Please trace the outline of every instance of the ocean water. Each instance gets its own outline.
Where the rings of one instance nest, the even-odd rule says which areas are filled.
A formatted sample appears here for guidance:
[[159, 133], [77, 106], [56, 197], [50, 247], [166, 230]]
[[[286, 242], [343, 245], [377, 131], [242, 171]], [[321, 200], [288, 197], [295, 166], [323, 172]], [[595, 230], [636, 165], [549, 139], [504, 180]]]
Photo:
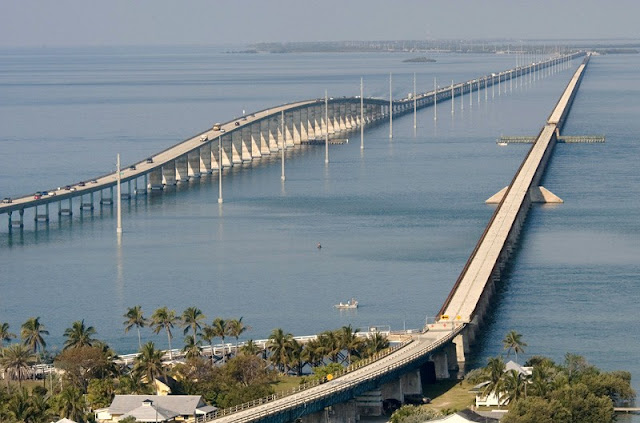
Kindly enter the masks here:
[[[242, 318], [251, 328], [244, 338], [263, 339], [276, 327], [300, 336], [351, 324], [358, 327], [418, 328], [439, 309], [494, 210], [483, 201], [509, 182], [527, 151], [527, 146], [497, 147], [495, 140], [501, 135], [536, 135], [570, 77], [573, 67], [527, 84], [482, 92], [460, 101], [439, 103], [435, 121], [433, 108], [419, 110], [415, 132], [411, 115], [395, 119], [393, 140], [385, 123], [365, 130], [365, 151], [360, 151], [359, 132], [349, 136], [350, 143], [330, 147], [330, 163], [325, 165], [323, 147], [305, 147], [286, 153], [286, 182], [280, 182], [280, 158], [276, 154], [223, 172], [224, 205], [218, 206], [218, 176], [206, 176], [124, 204], [124, 236], [117, 242], [113, 208], [98, 206], [93, 214], [79, 212], [35, 227], [27, 210], [25, 230], [8, 233], [6, 215], [0, 216], [0, 320], [9, 322], [14, 331], [30, 316], [39, 316], [52, 334], [46, 339], [51, 350], [61, 349], [63, 331], [79, 318], [96, 328], [99, 336], [123, 353], [137, 349], [136, 333], [124, 334], [123, 316], [128, 307], [140, 304], [147, 316], [164, 304], [180, 312], [191, 305], [202, 309], [209, 323], [214, 317]], [[359, 94], [360, 77], [364, 78], [365, 96], [388, 97], [388, 74], [393, 71], [394, 98], [411, 92], [415, 71], [420, 92], [432, 89], [435, 77], [441, 86], [515, 66], [515, 56], [436, 54], [437, 63], [401, 63], [411, 54], [227, 54], [220, 48], [193, 47], [115, 48], [90, 49], [0, 49], [0, 197], [13, 196], [84, 180], [114, 169], [117, 152], [125, 164], [134, 162], [222, 121], [257, 110], [300, 99]], [[640, 100], [637, 56], [601, 56], [593, 58], [566, 126], [564, 134], [607, 134], [606, 144], [558, 145], [543, 184], [566, 201], [558, 207], [536, 206], [531, 210], [518, 252], [496, 298], [491, 323], [486, 326], [472, 361], [478, 365], [501, 351], [501, 338], [512, 328], [524, 334], [528, 355], [543, 354], [561, 360], [565, 352], [579, 353], [603, 369], [630, 369], [637, 388], [640, 370], [634, 358], [640, 350], [636, 306], [640, 269], [638, 144]], [[334, 310], [333, 304], [355, 297], [362, 307], [352, 312]], [[166, 338], [143, 329], [143, 338], [166, 348]]]

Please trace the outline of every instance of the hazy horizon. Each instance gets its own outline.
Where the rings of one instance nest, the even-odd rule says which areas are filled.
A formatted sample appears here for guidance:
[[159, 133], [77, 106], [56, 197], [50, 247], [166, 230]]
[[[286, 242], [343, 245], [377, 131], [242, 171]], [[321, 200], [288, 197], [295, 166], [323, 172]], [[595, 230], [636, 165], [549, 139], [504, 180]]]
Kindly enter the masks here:
[[309, 2], [288, 0], [261, 1], [247, 0], [240, 2], [195, 0], [182, 4], [169, 0], [114, 0], [107, 2], [24, 0], [19, 2], [1, 2], [0, 7], [0, 47], [134, 46], [157, 45], [202, 45], [206, 46], [243, 45], [264, 42], [426, 40], [526, 40], [533, 41], [556, 40], [579, 41], [602, 40], [637, 40], [636, 19], [640, 11], [640, 4], [630, 0], [617, 0], [605, 4], [596, 0], [579, 0], [529, 2], [504, 0], [489, 0], [482, 2], [435, 0], [431, 1], [405, 0], [390, 2], [379, 0], [366, 0]]

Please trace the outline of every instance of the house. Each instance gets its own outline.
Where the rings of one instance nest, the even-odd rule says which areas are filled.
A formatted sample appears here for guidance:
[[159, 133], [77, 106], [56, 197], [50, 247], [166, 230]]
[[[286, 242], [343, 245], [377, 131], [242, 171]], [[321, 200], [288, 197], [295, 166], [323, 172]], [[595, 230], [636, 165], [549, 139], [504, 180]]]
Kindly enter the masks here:
[[54, 423], [76, 423], [76, 422], [67, 418], [62, 418], [64, 419], [61, 419], [56, 422], [51, 422]]
[[109, 423], [116, 422], [123, 418], [131, 416], [142, 422], [179, 422], [184, 421], [198, 415], [203, 415], [215, 411], [216, 407], [207, 405], [199, 395], [116, 395], [109, 407], [95, 410], [95, 416], [98, 423]]
[[429, 423], [467, 423], [472, 422], [493, 423], [497, 423], [499, 419], [488, 417], [477, 413], [469, 409], [465, 409], [454, 414], [449, 415], [441, 419], [434, 420], [430, 420]]
[[[502, 395], [502, 393], [491, 392], [487, 395], [483, 395], [484, 387], [490, 382], [484, 382], [475, 386], [471, 391], [476, 393], [476, 397], [475, 401], [476, 407], [481, 406], [503, 406], [507, 404], [509, 400], [503, 399], [501, 402], [499, 399]], [[522, 366], [513, 361], [510, 361], [505, 364], [505, 373], [512, 370], [518, 371], [518, 373], [527, 377], [531, 376], [533, 368]]]

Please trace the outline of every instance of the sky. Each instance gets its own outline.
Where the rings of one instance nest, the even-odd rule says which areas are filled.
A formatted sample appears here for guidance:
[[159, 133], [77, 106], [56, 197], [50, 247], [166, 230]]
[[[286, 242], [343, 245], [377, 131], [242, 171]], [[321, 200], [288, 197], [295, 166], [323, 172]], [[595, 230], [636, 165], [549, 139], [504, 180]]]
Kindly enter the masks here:
[[387, 0], [182, 0], [0, 0], [0, 47], [35, 47], [147, 45], [245, 45], [257, 42], [286, 41], [398, 40], [494, 38], [523, 39], [581, 39], [640, 38], [637, 21], [640, 14], [640, 0]]

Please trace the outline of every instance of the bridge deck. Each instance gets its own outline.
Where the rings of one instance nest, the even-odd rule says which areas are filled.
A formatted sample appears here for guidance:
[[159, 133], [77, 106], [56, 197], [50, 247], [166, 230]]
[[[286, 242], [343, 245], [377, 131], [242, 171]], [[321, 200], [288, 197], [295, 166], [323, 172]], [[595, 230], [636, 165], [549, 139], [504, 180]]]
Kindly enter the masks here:
[[582, 63], [574, 74], [551, 114], [548, 121], [541, 131], [500, 204], [468, 263], [441, 314], [464, 321], [471, 321], [482, 296], [503, 251], [519, 213], [523, 207], [529, 207], [524, 201], [534, 180], [539, 173], [541, 167], [545, 166], [547, 151], [554, 146], [556, 130], [559, 124], [566, 115], [572, 99], [586, 65]]

